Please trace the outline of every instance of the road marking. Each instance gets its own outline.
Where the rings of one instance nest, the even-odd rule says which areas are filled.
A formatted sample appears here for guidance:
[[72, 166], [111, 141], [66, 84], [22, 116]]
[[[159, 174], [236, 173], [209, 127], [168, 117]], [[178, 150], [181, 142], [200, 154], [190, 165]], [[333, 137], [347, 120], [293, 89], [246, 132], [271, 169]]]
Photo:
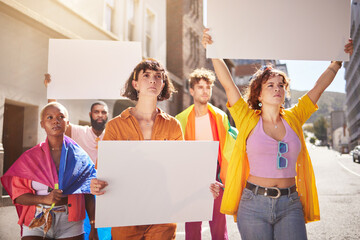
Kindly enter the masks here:
[[339, 165], [343, 167], [344, 169], [353, 174], [360, 177], [360, 174], [357, 173], [351, 170], [346, 167], [340, 162], [339, 157], [337, 161], [339, 164]]

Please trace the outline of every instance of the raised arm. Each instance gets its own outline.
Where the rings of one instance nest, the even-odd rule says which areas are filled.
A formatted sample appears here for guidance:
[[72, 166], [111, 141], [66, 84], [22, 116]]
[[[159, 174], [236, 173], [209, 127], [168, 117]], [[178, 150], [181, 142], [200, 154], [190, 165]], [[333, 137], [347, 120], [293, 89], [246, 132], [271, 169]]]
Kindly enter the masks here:
[[[320, 97], [327, 87], [331, 84], [335, 77], [338, 71], [341, 67], [343, 62], [339, 61], [332, 61], [328, 68], [325, 70], [316, 82], [314, 86], [307, 94], [313, 103], [316, 104]], [[345, 46], [345, 47], [344, 51], [349, 54], [352, 55], [353, 51], [353, 44], [351, 39], [349, 39], [349, 41]]]
[[[47, 88], [48, 85], [51, 81], [51, 75], [48, 73], [44, 74], [45, 77], [44, 82], [45, 87]], [[52, 102], [56, 102], [56, 99], [48, 99], [48, 103]]]
[[[44, 79], [44, 84], [46, 88], [47, 88], [47, 87], [51, 81], [51, 75], [48, 73], [44, 74], [45, 78]], [[65, 134], [66, 135], [71, 138], [73, 136], [71, 135], [72, 129], [71, 124], [69, 124], [66, 129]], [[48, 99], [48, 103], [52, 102], [56, 102], [56, 99]]]
[[[212, 59], [213, 64], [215, 71], [216, 74], [220, 82], [225, 90], [230, 106], [233, 106], [241, 97], [240, 91], [239, 90], [235, 84], [229, 71], [225, 63], [222, 59]], [[202, 44], [206, 49], [206, 46], [213, 43], [211, 36], [208, 33], [209, 29], [204, 29], [203, 32]]]

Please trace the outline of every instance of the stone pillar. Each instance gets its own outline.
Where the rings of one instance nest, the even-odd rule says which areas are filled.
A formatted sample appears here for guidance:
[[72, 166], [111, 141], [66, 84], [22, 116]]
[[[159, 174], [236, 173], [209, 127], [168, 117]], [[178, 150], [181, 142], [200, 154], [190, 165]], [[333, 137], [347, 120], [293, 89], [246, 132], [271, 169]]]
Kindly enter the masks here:
[[[0, 96], [0, 178], [3, 174], [4, 164], [4, 150], [2, 141], [3, 129], [4, 116], [5, 98], [2, 96]], [[4, 197], [3, 194], [3, 188], [1, 182], [0, 183], [0, 207], [2, 206], [6, 206], [11, 205], [11, 199], [7, 196]]]
[[[3, 170], [4, 156], [4, 152], [3, 145], [0, 141], [0, 176], [2, 176]], [[3, 193], [3, 188], [1, 182], [0, 183], [0, 207], [3, 206], [4, 206]]]

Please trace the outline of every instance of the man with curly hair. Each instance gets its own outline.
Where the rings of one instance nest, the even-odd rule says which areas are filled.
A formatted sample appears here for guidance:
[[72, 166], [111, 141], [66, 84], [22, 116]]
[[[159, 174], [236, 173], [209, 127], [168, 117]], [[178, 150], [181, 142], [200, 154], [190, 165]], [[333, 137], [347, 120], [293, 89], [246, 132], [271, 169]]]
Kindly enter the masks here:
[[[202, 140], [219, 141], [219, 150], [217, 166], [217, 173], [216, 180], [224, 184], [225, 182], [227, 166], [230, 159], [237, 134], [236, 128], [231, 127], [226, 113], [209, 103], [212, 93], [212, 88], [216, 79], [214, 72], [207, 69], [201, 68], [193, 71], [190, 75], [189, 81], [190, 93], [195, 103], [175, 117], [180, 121], [184, 135], [185, 140]], [[217, 197], [214, 201], [213, 215], [213, 219], [209, 222], [212, 238], [218, 240], [228, 239], [225, 215], [220, 213], [220, 208], [222, 199], [223, 189], [221, 189]], [[201, 239], [201, 228], [202, 222], [189, 222], [185, 223], [186, 240], [196, 240]]]

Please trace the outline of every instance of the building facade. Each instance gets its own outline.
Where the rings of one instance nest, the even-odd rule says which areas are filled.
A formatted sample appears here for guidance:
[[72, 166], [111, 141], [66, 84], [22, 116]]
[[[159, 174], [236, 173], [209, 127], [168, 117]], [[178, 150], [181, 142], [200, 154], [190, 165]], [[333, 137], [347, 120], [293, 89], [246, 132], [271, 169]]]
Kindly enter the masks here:
[[342, 153], [348, 153], [349, 151], [349, 133], [348, 128], [346, 122], [345, 112], [342, 110], [335, 110], [337, 111], [332, 111], [330, 115], [330, 125], [328, 129], [329, 136], [327, 137], [331, 140], [331, 144], [333, 148], [334, 149]]
[[[210, 59], [206, 59], [205, 50], [201, 44], [202, 32], [204, 28], [203, 15], [203, 0], [194, 0], [190, 1], [176, 0], [167, 0], [167, 69], [172, 74], [172, 78], [179, 93], [172, 98], [174, 102], [169, 112], [174, 116], [192, 104], [192, 98], [189, 93], [188, 79], [189, 75], [194, 69], [203, 67], [213, 69]], [[227, 99], [224, 90], [217, 80], [213, 89], [213, 94], [211, 100], [212, 104], [226, 111], [226, 103]], [[229, 68], [233, 67], [232, 61], [228, 60], [226, 62]]]
[[[142, 43], [143, 57], [154, 57], [166, 65], [166, 2], [162, 0], [79, 0], [75, 1], [69, 0], [0, 0], [0, 53], [0, 137], [0, 177], [24, 151], [45, 140], [46, 134], [41, 128], [39, 122], [39, 111], [47, 103], [46, 88], [43, 83], [48, 63], [48, 46], [50, 38], [121, 41], [138, 41]], [[94, 100], [58, 100], [69, 110], [70, 122], [77, 124], [84, 124], [89, 123], [89, 112], [91, 104]], [[134, 104], [129, 100], [106, 100], [109, 106], [110, 117], [119, 113], [125, 108]], [[0, 206], [11, 201], [2, 190], [1, 195]], [[167, 101], [160, 103], [160, 107], [168, 111]]]
[[360, 79], [360, 0], [353, 0], [351, 8], [351, 38], [353, 39], [354, 47], [354, 52], [349, 61], [344, 64], [345, 69], [346, 91], [346, 106], [347, 108], [346, 113], [348, 124], [350, 139], [350, 149], [353, 149], [355, 146], [360, 144]]
[[348, 129], [345, 123], [345, 125], [336, 129], [332, 133], [332, 145], [333, 149], [343, 154], [349, 153], [349, 133]]

